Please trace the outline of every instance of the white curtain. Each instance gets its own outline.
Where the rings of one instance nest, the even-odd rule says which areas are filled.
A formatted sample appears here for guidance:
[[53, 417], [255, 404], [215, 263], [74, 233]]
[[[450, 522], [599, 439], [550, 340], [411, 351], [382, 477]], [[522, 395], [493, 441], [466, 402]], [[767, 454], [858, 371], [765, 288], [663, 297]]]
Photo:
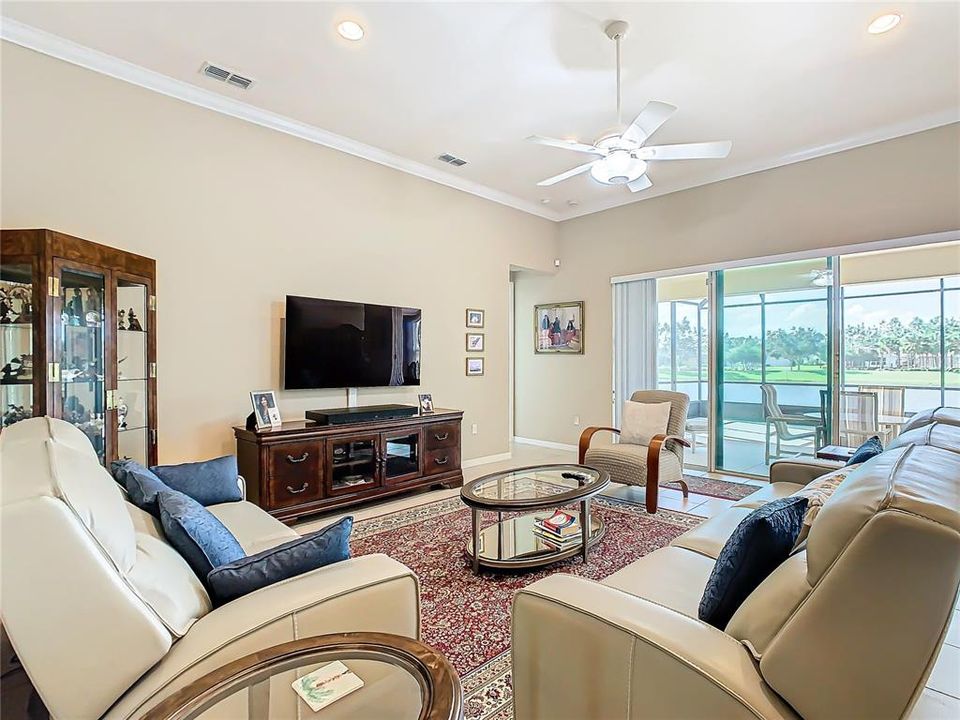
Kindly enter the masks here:
[[655, 279], [647, 279], [614, 284], [614, 417], [616, 427], [620, 426], [623, 403], [638, 389], [656, 389], [657, 373], [656, 359], [657, 353], [657, 300]]

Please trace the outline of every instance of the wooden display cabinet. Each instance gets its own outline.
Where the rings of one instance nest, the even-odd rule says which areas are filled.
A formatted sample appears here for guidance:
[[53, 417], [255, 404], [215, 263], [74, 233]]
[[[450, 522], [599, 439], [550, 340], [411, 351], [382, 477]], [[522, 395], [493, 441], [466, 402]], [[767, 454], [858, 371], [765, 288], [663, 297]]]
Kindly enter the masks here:
[[149, 466], [157, 463], [156, 376], [156, 269], [154, 260], [51, 230], [34, 229], [1, 231], [0, 238], [0, 390], [4, 427], [27, 417], [47, 415], [68, 420], [88, 435], [103, 465], [120, 457], [129, 457]]

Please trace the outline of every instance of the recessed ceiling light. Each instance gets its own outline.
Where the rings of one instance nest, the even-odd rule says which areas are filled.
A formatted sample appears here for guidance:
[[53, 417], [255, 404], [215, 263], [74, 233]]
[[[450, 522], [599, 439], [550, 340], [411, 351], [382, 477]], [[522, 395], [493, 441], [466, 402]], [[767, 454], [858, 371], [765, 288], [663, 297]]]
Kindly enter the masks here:
[[551, 201], [551, 199], [549, 198], [541, 198], [540, 201], [541, 204], [549, 204]]
[[573, 199], [567, 201], [567, 205], [571, 207], [575, 207], [579, 205], [579, 200]]
[[351, 21], [343, 21], [337, 25], [337, 30], [340, 35], [347, 40], [356, 41], [360, 40], [364, 35], [364, 29], [357, 22]]
[[902, 18], [901, 14], [897, 13], [890, 13], [881, 15], [873, 20], [868, 27], [869, 34], [881, 34], [889, 31], [898, 25]]

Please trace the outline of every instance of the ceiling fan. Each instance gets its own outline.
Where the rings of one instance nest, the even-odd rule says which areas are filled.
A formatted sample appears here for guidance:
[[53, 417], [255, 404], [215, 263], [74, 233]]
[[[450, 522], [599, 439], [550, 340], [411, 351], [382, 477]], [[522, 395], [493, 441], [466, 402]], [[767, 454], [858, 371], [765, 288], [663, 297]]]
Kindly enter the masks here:
[[599, 156], [589, 162], [539, 182], [537, 186], [550, 186], [588, 171], [595, 180], [608, 185], [625, 185], [634, 193], [651, 187], [652, 183], [646, 174], [648, 161], [726, 158], [733, 144], [729, 141], [722, 141], [650, 146], [644, 144], [677, 110], [676, 106], [656, 101], [649, 102], [631, 124], [622, 131], [620, 42], [628, 30], [628, 23], [624, 21], [613, 21], [604, 28], [605, 35], [616, 43], [617, 70], [617, 132], [600, 137], [593, 145], [534, 135], [527, 138], [531, 142]]

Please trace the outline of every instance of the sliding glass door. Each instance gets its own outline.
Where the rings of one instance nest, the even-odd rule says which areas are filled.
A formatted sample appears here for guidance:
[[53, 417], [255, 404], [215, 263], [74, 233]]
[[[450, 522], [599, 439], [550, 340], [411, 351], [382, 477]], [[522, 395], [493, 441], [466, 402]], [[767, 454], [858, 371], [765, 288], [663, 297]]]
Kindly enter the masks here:
[[683, 392], [691, 398], [685, 430], [692, 447], [686, 455], [686, 465], [705, 469], [709, 467], [710, 430], [709, 425], [709, 329], [710, 315], [709, 311], [707, 273], [700, 273], [658, 279], [656, 284], [657, 302], [657, 389]]
[[804, 455], [811, 456], [830, 436], [832, 353], [831, 327], [833, 276], [830, 259], [825, 258], [717, 271], [715, 278], [718, 307], [716, 341], [716, 384], [717, 390], [715, 468], [750, 475], [767, 475], [770, 463], [780, 457]]
[[618, 408], [635, 390], [654, 387], [686, 393], [691, 399], [685, 434], [692, 447], [686, 454], [687, 466], [763, 477], [777, 458], [810, 457], [824, 444], [858, 445], [874, 434], [888, 443], [915, 412], [940, 405], [960, 406], [960, 242], [952, 242], [621, 282], [615, 284], [615, 367], [614, 423], [619, 422]]

